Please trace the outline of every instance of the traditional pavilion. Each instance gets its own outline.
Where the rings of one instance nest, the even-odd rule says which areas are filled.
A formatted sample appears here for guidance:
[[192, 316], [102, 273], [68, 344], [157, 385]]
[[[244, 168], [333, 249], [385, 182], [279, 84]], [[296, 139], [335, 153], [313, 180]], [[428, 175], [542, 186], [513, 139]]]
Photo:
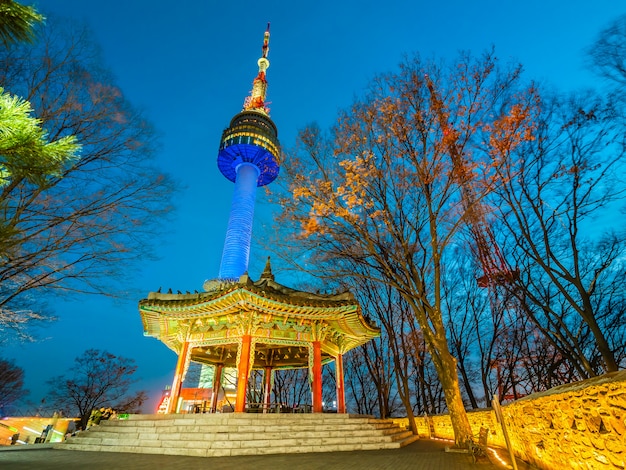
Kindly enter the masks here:
[[359, 305], [349, 292], [327, 295], [298, 291], [275, 282], [269, 259], [258, 281], [254, 281], [247, 275], [256, 187], [271, 183], [278, 175], [280, 155], [276, 126], [270, 118], [265, 104], [269, 43], [269, 24], [251, 94], [244, 102], [244, 109], [234, 117], [222, 136], [218, 157], [218, 167], [224, 176], [235, 183], [230, 215], [218, 279], [205, 281], [203, 293], [183, 294], [153, 292], [138, 303], [145, 335], [159, 339], [179, 356], [166, 412], [180, 411], [182, 384], [191, 361], [214, 367], [210, 411], [215, 412], [224, 368], [235, 368], [237, 372], [237, 387], [234, 412], [246, 412], [246, 394], [251, 370], [264, 370], [263, 409], [270, 408], [274, 371], [282, 369], [309, 368], [313, 412], [322, 412], [322, 365], [335, 361], [338, 413], [346, 413], [343, 371], [343, 354], [379, 335], [379, 329], [364, 318]]

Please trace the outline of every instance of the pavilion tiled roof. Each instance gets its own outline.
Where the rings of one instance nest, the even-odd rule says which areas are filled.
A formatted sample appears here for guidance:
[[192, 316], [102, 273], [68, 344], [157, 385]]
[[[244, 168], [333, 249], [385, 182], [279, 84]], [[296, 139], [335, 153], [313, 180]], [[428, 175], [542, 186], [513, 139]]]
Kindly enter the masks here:
[[[245, 274], [237, 281], [212, 280], [205, 283], [205, 292], [181, 294], [151, 292], [146, 299], [141, 300], [139, 304], [145, 335], [158, 338], [176, 352], [180, 343], [180, 327], [182, 323], [201, 325], [206, 329], [222, 330], [226, 324], [229, 328], [238, 315], [254, 314], [262, 317], [260, 321], [265, 325], [267, 338], [273, 336], [271, 324], [280, 329], [290, 325], [297, 331], [302, 331], [314, 324], [321, 325], [328, 329], [329, 348], [348, 350], [360, 345], [379, 335], [380, 330], [363, 316], [360, 306], [351, 293], [320, 294], [297, 290], [275, 282], [268, 268], [255, 283]], [[200, 338], [208, 343], [219, 334], [211, 330]], [[333, 339], [343, 345], [332, 344]], [[219, 333], [229, 337], [231, 333]]]

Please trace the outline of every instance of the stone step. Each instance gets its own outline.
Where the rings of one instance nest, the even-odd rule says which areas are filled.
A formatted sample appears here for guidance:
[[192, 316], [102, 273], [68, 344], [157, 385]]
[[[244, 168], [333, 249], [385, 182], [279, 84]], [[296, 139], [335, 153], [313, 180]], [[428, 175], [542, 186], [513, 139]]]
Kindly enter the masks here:
[[179, 425], [155, 427], [107, 426], [95, 426], [90, 429], [89, 433], [106, 434], [114, 433], [122, 435], [144, 437], [153, 434], [162, 434], [199, 433], [210, 434], [257, 433], [261, 434], [274, 433], [288, 434], [298, 432], [319, 433], [323, 435], [343, 435], [347, 433], [358, 435], [372, 433], [382, 434], [393, 432], [398, 427], [386, 424], [379, 425], [375, 424], [357, 423], [351, 426], [340, 425], [336, 426], [299, 425], [233, 426], [222, 426], [204, 425], [183, 426]]
[[261, 415], [230, 414], [226, 415], [153, 415], [139, 418], [135, 414], [127, 421], [105, 421], [87, 431], [79, 434], [56, 447], [69, 450], [86, 450], [200, 456], [258, 455], [272, 453], [294, 453], [383, 449], [403, 447], [418, 438], [410, 432], [394, 424], [392, 420], [378, 420], [368, 416], [338, 415], [292, 415], [287, 419], [277, 415]]
[[207, 457], [258, 455], [275, 454], [348, 451], [365, 450], [397, 449], [417, 439], [417, 436], [413, 436], [404, 442], [386, 442], [351, 444], [337, 444], [279, 445], [279, 443], [269, 443], [277, 445], [269, 445], [265, 447], [212, 447], [206, 446], [201, 448], [187, 447], [168, 447], [120, 445], [116, 446], [96, 445], [83, 445], [71, 443], [55, 446], [64, 450], [124, 452], [152, 454], [179, 455]]
[[[182, 425], [207, 424], [237, 425], [258, 424], [288, 424], [292, 423], [311, 424], [350, 424], [356, 422], [360, 422], [382, 424], [394, 424], [394, 420], [380, 420], [373, 418], [337, 418], [331, 419], [322, 417], [318, 418], [299, 418], [302, 416], [311, 416], [309, 415], [246, 415], [230, 418], [226, 415], [214, 414], [216, 415], [187, 415], [192, 418], [184, 418], [178, 417], [167, 420], [159, 419], [148, 419], [136, 420], [132, 419], [124, 420], [105, 420], [100, 422], [100, 426], [112, 425], [112, 424], [124, 426], [164, 426], [174, 424]], [[284, 418], [281, 416], [288, 416]]]
[[255, 433], [227, 432], [223, 433], [207, 432], [173, 433], [131, 433], [103, 433], [87, 432], [78, 434], [74, 439], [89, 439], [91, 443], [94, 439], [107, 440], [115, 439], [120, 442], [129, 441], [154, 441], [158, 440], [169, 441], [197, 441], [201, 442], [226, 440], [233, 441], [250, 441], [264, 439], [273, 439], [280, 440], [287, 436], [298, 439], [359, 439], [392, 437], [408, 432], [402, 429], [390, 429], [380, 433], [375, 430], [358, 430], [349, 432], [299, 431], [292, 431], [288, 433], [273, 432], [269, 433]]
[[369, 419], [384, 421], [394, 421], [391, 419], [383, 419], [375, 418], [371, 415], [353, 414], [329, 413], [205, 413], [201, 414], [130, 414], [125, 421], [144, 421], [148, 420], [157, 421], [169, 421], [173, 419], [183, 419], [187, 420], [200, 419], [224, 419], [228, 420], [233, 419], [284, 419], [295, 418], [302, 421], [323, 419], [334, 420]]
[[[186, 426], [195, 425], [204, 425], [208, 424], [233, 426], [238, 425], [246, 426], [251, 425], [261, 425], [276, 424], [287, 425], [291, 424], [326, 425], [350, 425], [356, 422], [367, 423], [381, 425], [394, 425], [393, 420], [377, 420], [372, 418], [346, 417], [339, 415], [323, 415], [317, 419], [314, 414], [312, 415], [227, 415], [177, 415], [182, 417], [176, 417], [168, 420], [158, 419], [145, 419], [138, 420], [134, 419], [124, 420], [102, 421], [100, 426], [104, 426], [113, 425], [117, 426], [156, 427], [176, 425]], [[310, 418], [307, 416], [314, 416], [314, 418]], [[191, 416], [189, 419], [184, 416]]]
[[335, 433], [331, 435], [321, 432], [294, 432], [289, 434], [275, 433], [250, 434], [240, 433], [215, 433], [211, 434], [201, 433], [155, 434], [139, 436], [119, 435], [111, 433], [94, 433], [88, 432], [80, 433], [72, 439], [70, 443], [77, 443], [89, 445], [102, 445], [113, 446], [126, 445], [137, 446], [146, 445], [152, 447], [178, 446], [191, 447], [203, 447], [221, 442], [227, 442], [230, 447], [240, 442], [242, 447], [263, 447], [269, 445], [268, 442], [284, 443], [289, 442], [295, 445], [322, 444], [349, 444], [387, 442], [399, 440], [411, 435], [410, 431], [398, 430], [392, 433], [383, 434], [372, 432], [360, 435]]

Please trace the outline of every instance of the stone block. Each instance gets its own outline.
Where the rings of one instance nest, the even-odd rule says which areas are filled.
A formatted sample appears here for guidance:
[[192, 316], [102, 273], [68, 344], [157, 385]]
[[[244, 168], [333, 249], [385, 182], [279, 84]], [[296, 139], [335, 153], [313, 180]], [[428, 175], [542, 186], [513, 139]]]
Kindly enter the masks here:
[[624, 452], [615, 453], [611, 452], [610, 452], [606, 454], [606, 455], [610, 463], [615, 467], [619, 469], [621, 469], [626, 468], [626, 462]]
[[609, 454], [616, 455], [622, 454], [626, 454], [626, 448], [619, 438], [619, 436], [609, 435], [605, 437], [604, 443], [605, 447]]
[[196, 457], [207, 457], [207, 449], [191, 448], [179, 448], [173, 447], [171, 448], [167, 448], [165, 452], [168, 455], [191, 456]]
[[221, 449], [221, 448], [212, 448], [207, 450], [207, 456], [210, 457], [227, 457], [232, 455], [231, 453], [231, 449], [225, 448]]
[[228, 440], [241, 441], [251, 441], [256, 439], [263, 435], [263, 434], [247, 432], [232, 432], [228, 433]]
[[592, 412], [588, 412], [585, 417], [584, 415], [584, 420], [587, 430], [592, 433], [597, 433], [600, 431], [600, 427], [602, 423], [602, 419], [599, 415]]
[[179, 440], [183, 437], [181, 433], [174, 433], [164, 432], [162, 433], [158, 433], [157, 435], [157, 439], [160, 440]]
[[227, 449], [240, 448], [241, 446], [241, 441], [227, 440], [221, 440], [217, 441], [214, 441], [210, 443], [210, 449], [214, 450]]
[[255, 448], [240, 448], [236, 449], [231, 449], [231, 454], [229, 455], [236, 456], [246, 456], [258, 455], [260, 454], [259, 449]]
[[620, 435], [626, 434], [626, 429], [625, 416], [621, 414], [616, 416], [612, 413], [605, 421], [607, 428], [610, 426], [610, 429]]
[[140, 453], [147, 454], [154, 454], [161, 455], [165, 453], [165, 448], [159, 447], [146, 447], [142, 446], [134, 447], [129, 446], [127, 447], [122, 447], [123, 450], [117, 450], [114, 448], [110, 448], [111, 451], [120, 452]]
[[[138, 421], [134, 422], [131, 424], [128, 425], [131, 426], [138, 428], [155, 427], [155, 422], [146, 420], [147, 421]], [[123, 423], [125, 422], [123, 421], [119, 421]]]

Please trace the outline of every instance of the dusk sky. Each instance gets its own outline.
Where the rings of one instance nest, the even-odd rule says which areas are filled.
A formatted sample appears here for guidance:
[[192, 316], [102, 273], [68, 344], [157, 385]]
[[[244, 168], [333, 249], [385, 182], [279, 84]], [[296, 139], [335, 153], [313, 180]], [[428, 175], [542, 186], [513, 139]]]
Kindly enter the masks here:
[[[29, 400], [37, 405], [45, 395], [47, 379], [67, 372], [75, 357], [92, 347], [137, 360], [137, 388], [146, 390], [152, 398], [145, 411], [152, 412], [164, 386], [171, 384], [177, 356], [157, 339], [143, 337], [138, 301], [159, 288], [199, 292], [205, 279], [217, 277], [233, 187], [218, 171], [216, 161], [219, 141], [232, 116], [239, 112], [255, 78], [266, 24], [271, 21], [268, 101], [283, 147], [292, 147], [297, 131], [312, 121], [327, 129], [334, 121], [337, 111], [348, 106], [375, 74], [396, 70], [403, 57], [417, 52], [424, 58], [451, 60], [462, 50], [478, 55], [493, 46], [501, 61], [522, 63], [526, 78], [548, 83], [561, 91], [603, 86], [585, 67], [585, 50], [604, 26], [626, 12], [626, 4], [618, 0], [450, 0], [446, 2], [348, 0], [287, 1], [145, 0], [42, 0], [32, 3], [43, 13], [87, 22], [102, 50], [104, 63], [112, 70], [122, 91], [132, 104], [143, 110], [162, 136], [156, 166], [173, 175], [183, 188], [175, 200], [177, 208], [172, 222], [165, 222], [154, 238], [160, 259], [146, 262], [124, 280], [129, 294], [119, 301], [95, 296], [56, 300], [50, 306], [59, 320], [36, 331], [39, 342], [4, 346], [0, 356], [14, 359], [25, 371]], [[268, 253], [253, 242], [250, 265], [250, 277], [258, 279]], [[268, 220], [270, 208], [264, 206], [264, 192], [258, 191], [255, 231]], [[292, 286], [288, 275], [275, 270], [278, 282]], [[32, 407], [22, 406], [20, 412], [32, 411]]]

